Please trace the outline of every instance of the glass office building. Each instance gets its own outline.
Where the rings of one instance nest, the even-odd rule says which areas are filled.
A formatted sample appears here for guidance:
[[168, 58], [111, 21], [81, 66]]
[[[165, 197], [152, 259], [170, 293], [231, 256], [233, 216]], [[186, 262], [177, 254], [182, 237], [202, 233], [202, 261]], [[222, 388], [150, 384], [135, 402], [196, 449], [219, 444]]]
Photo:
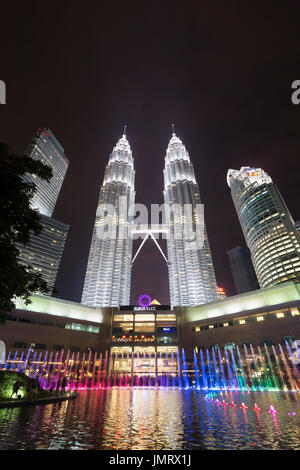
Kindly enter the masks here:
[[29, 246], [17, 245], [19, 252], [19, 263], [25, 266], [31, 266], [34, 272], [41, 274], [42, 278], [47, 282], [50, 296], [52, 293], [60, 264], [68, 232], [69, 226], [50, 217], [40, 214], [40, 222], [43, 228], [42, 232], [39, 235], [31, 234]]
[[50, 129], [45, 128], [43, 129], [38, 129], [31, 143], [24, 154], [33, 159], [38, 160], [52, 168], [53, 176], [49, 182], [45, 181], [34, 175], [27, 174], [25, 178], [27, 182], [31, 182], [36, 185], [37, 189], [31, 201], [31, 207], [38, 210], [42, 214], [51, 217], [53, 212], [62, 186], [69, 162], [68, 158], [64, 155], [64, 150]]
[[228, 169], [227, 180], [248, 248], [250, 249], [253, 264], [260, 287], [270, 287], [286, 281], [300, 282], [300, 235], [295, 227], [294, 222], [284, 201], [278, 189], [268, 174], [260, 168], [243, 167], [239, 170]]
[[46, 281], [49, 290], [48, 295], [52, 294], [64, 248], [66, 241], [69, 225], [51, 218], [68, 167], [69, 161], [65, 155], [64, 150], [53, 134], [50, 129], [44, 128], [38, 130], [27, 150], [24, 155], [40, 161], [52, 168], [53, 175], [49, 182], [43, 180], [30, 174], [26, 174], [25, 181], [36, 184], [36, 191], [31, 200], [31, 207], [39, 211], [40, 220], [43, 230], [39, 235], [31, 234], [29, 246], [25, 246], [19, 243], [15, 246], [19, 249], [19, 261], [22, 265], [30, 267], [37, 273], [41, 274], [42, 278]]

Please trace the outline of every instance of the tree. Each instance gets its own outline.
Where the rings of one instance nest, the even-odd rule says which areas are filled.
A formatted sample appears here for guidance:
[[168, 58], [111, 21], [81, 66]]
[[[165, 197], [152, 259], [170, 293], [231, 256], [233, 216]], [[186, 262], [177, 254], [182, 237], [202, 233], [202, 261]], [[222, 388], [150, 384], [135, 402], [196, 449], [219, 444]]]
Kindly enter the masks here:
[[10, 153], [6, 144], [0, 142], [0, 323], [4, 322], [8, 315], [15, 307], [16, 296], [24, 299], [26, 304], [31, 303], [29, 296], [34, 292], [48, 293], [47, 285], [40, 275], [34, 272], [31, 266], [26, 267], [20, 264], [18, 260], [19, 251], [16, 246], [17, 241], [25, 246], [30, 244], [30, 233], [40, 234], [43, 228], [41, 224], [38, 211], [30, 208], [30, 200], [36, 190], [36, 185], [25, 180], [26, 173], [33, 174], [46, 181], [50, 181], [52, 174], [52, 169], [38, 161], [26, 156], [20, 157]]

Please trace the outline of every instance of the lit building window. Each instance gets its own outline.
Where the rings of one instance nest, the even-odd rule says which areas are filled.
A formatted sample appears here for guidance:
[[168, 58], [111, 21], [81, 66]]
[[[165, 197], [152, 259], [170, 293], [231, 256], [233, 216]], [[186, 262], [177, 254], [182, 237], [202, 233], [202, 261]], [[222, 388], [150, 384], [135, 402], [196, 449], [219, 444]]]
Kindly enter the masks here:
[[174, 314], [157, 314], [156, 319], [157, 323], [159, 321], [176, 321], [176, 315]]
[[257, 316], [257, 321], [260, 322], [260, 321], [264, 321], [264, 317], [263, 316], [259, 316], [258, 318]]
[[115, 322], [116, 321], [125, 321], [125, 322], [127, 321], [132, 322], [133, 320], [133, 315], [127, 314], [116, 314], [116, 316], [115, 314], [113, 318]]
[[228, 327], [230, 325], [228, 324], [230, 323], [227, 322], [223, 323], [224, 328], [225, 327]]
[[155, 323], [135, 323], [135, 331], [138, 332], [154, 332], [155, 328]]
[[296, 316], [300, 315], [300, 313], [297, 307], [293, 307], [290, 309], [291, 311], [292, 316]]
[[135, 317], [135, 321], [155, 321], [155, 315], [153, 314], [136, 314]]
[[278, 318], [284, 318], [284, 316], [285, 316], [283, 312], [279, 312], [281, 313], [277, 313], [276, 316]]
[[242, 319], [240, 321], [239, 319], [239, 324], [242, 325], [246, 323], [246, 320]]

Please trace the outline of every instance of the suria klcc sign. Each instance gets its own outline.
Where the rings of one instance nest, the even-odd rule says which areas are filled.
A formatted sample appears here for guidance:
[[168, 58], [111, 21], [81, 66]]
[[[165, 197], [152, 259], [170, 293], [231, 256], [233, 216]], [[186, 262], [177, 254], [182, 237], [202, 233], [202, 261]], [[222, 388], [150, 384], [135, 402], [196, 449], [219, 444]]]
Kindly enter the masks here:
[[171, 309], [170, 305], [151, 305], [151, 304], [147, 306], [142, 305], [144, 306], [139, 305], [137, 306], [134, 305], [122, 306], [119, 307], [119, 310], [124, 312], [125, 311], [147, 311], [151, 312], [160, 311], [172, 310]]

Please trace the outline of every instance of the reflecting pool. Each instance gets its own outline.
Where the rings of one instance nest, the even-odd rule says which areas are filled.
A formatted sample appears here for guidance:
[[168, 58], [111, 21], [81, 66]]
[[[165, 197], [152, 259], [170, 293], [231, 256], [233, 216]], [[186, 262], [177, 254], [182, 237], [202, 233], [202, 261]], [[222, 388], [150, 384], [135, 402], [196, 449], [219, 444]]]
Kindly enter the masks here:
[[226, 449], [300, 449], [300, 394], [289, 392], [229, 392], [207, 393], [203, 391], [191, 390], [130, 389], [126, 390], [111, 389], [105, 390], [82, 391], [77, 399], [64, 402], [44, 405], [0, 409], [0, 449], [77, 449], [133, 450]]

